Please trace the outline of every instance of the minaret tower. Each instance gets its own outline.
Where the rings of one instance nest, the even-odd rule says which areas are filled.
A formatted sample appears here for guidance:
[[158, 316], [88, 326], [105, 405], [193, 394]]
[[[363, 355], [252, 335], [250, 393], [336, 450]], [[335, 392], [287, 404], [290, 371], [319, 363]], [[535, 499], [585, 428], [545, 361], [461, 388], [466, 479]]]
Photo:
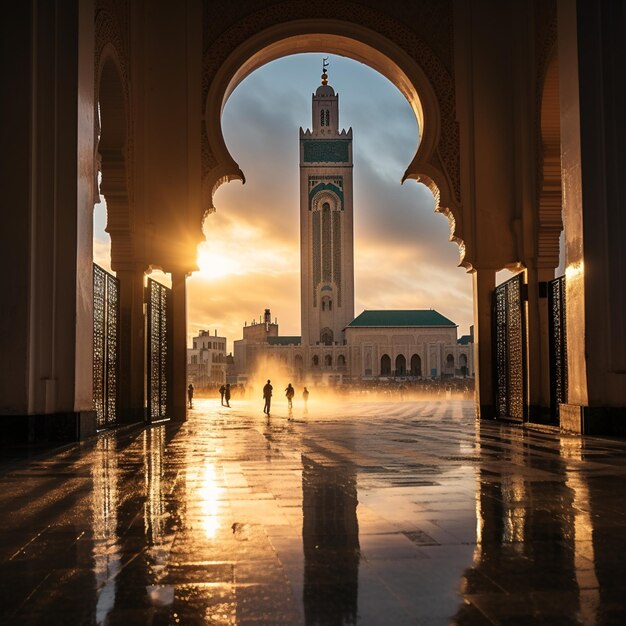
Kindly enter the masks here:
[[344, 328], [354, 319], [353, 185], [352, 129], [339, 131], [339, 98], [328, 83], [327, 60], [323, 59], [322, 83], [312, 96], [312, 130], [300, 130], [300, 194], [301, 266], [301, 320], [302, 345], [326, 344], [324, 345], [344, 344]]

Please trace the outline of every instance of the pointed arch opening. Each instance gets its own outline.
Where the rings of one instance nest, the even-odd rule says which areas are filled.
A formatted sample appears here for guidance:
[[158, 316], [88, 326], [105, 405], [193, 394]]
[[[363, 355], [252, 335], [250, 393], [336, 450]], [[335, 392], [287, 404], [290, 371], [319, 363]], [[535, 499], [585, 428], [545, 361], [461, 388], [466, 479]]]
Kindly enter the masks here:
[[422, 373], [421, 368], [421, 357], [417, 354], [413, 354], [411, 358], [410, 365], [411, 370], [410, 372], [411, 376], [416, 377], [421, 377]]
[[380, 376], [384, 377], [391, 376], [391, 358], [388, 354], [384, 354], [381, 358], [380, 363]]
[[[214, 210], [213, 195], [222, 183], [236, 179], [246, 182], [244, 174], [226, 146], [221, 125], [221, 115], [228, 99], [240, 82], [255, 70], [272, 61], [295, 53], [320, 52], [346, 57], [367, 65], [387, 78], [404, 96], [413, 110], [419, 129], [419, 135], [413, 158], [406, 168], [401, 181], [411, 178], [423, 183], [429, 188], [435, 199], [435, 211], [443, 213], [448, 219], [450, 239], [459, 245], [460, 264], [468, 268], [472, 265], [465, 257], [465, 247], [462, 238], [459, 192], [452, 180], [451, 164], [444, 165], [437, 147], [442, 133], [442, 109], [435, 90], [425, 71], [395, 43], [379, 33], [349, 21], [317, 17], [278, 24], [256, 33], [234, 48], [222, 64], [216, 68], [210, 61], [214, 51], [209, 47], [205, 52], [205, 115], [203, 192], [205, 209], [209, 212]], [[428, 58], [427, 65], [439, 66], [440, 62], [432, 51], [425, 45], [422, 54]], [[438, 82], [449, 81], [452, 90], [453, 79], [441, 65], [436, 78]], [[212, 44], [216, 49], [228, 43], [218, 39]], [[451, 133], [455, 122], [446, 118]], [[325, 116], [321, 123], [330, 122]]]

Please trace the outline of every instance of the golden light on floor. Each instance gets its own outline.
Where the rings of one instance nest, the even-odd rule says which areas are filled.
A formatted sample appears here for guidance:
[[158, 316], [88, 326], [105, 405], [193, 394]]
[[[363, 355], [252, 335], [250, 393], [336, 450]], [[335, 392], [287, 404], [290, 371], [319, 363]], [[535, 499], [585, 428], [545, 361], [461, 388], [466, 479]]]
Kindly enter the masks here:
[[214, 464], [209, 463], [203, 468], [200, 491], [200, 507], [202, 514], [202, 524], [207, 538], [214, 539], [220, 526], [220, 518], [219, 513], [220, 503], [220, 499], [223, 489], [218, 483]]

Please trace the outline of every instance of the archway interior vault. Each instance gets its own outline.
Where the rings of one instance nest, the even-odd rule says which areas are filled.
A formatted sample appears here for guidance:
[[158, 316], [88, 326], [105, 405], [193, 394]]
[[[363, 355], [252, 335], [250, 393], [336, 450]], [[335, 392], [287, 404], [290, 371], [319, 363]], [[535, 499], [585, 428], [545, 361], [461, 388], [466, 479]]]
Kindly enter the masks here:
[[343, 56], [365, 64], [387, 78], [405, 97], [414, 113], [418, 126], [418, 140], [413, 158], [406, 168], [401, 180], [412, 178], [427, 185], [435, 199], [435, 210], [444, 213], [449, 221], [450, 239], [456, 241], [463, 253], [463, 243], [455, 233], [459, 217], [452, 215], [457, 203], [446, 173], [440, 169], [436, 153], [441, 129], [440, 110], [433, 87], [419, 65], [401, 49], [381, 35], [363, 27], [339, 21], [319, 19], [314, 21], [302, 20], [268, 29], [251, 38], [233, 52], [220, 67], [211, 81], [205, 107], [205, 128], [210, 149], [218, 164], [204, 180], [203, 191], [208, 212], [213, 211], [213, 194], [222, 183], [235, 179], [245, 180], [244, 174], [226, 147], [221, 126], [221, 115], [229, 97], [240, 82], [255, 70], [276, 59], [299, 53], [310, 52]]

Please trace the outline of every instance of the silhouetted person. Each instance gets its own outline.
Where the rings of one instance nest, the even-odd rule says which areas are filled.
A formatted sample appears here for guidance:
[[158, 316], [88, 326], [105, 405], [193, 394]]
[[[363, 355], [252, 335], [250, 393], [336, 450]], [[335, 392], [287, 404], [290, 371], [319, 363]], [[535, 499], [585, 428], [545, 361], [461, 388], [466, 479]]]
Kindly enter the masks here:
[[403, 384], [400, 384], [398, 388], [400, 399], [402, 401], [404, 400], [404, 396], [406, 388]]
[[193, 403], [194, 389], [193, 384], [189, 383], [187, 390], [187, 394], [188, 398], [189, 408], [193, 408]]
[[303, 400], [304, 404], [304, 407], [305, 413], [308, 409], [308, 404], [309, 392], [306, 386], [305, 385], [302, 395]]
[[272, 394], [273, 388], [269, 379], [268, 379], [266, 384], [263, 388], [263, 397], [265, 402], [263, 411], [268, 415], [270, 414], [270, 410]]
[[288, 407], [290, 410], [293, 408], [292, 401], [295, 394], [295, 391], [290, 382], [285, 390], [285, 394], [287, 398], [288, 402]]
[[231, 391], [230, 384], [226, 384], [226, 385], [224, 393], [224, 399], [227, 407], [231, 408], [230, 407], [229, 401], [231, 396]]
[[219, 391], [221, 398], [221, 404], [223, 407], [224, 403], [224, 399], [225, 393], [226, 388], [225, 385], [221, 385], [220, 389], [219, 387]]

